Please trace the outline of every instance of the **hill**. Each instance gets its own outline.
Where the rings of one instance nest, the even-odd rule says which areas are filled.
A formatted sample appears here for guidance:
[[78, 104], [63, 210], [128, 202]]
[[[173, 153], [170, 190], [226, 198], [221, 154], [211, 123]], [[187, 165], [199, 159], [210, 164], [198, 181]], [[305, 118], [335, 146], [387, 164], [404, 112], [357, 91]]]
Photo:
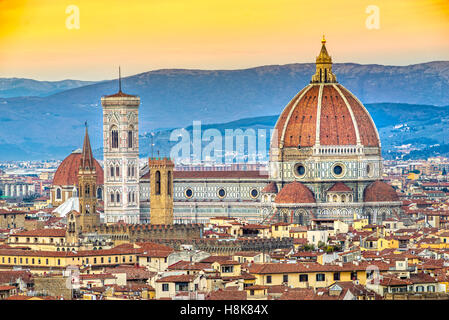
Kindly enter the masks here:
[[39, 81], [31, 79], [17, 78], [0, 78], [0, 97], [6, 98], [15, 97], [36, 96], [40, 96], [42, 97], [51, 95], [63, 91], [95, 83], [91, 81], [69, 80], [55, 81]]
[[[195, 119], [205, 124], [226, 123], [242, 119], [250, 119], [279, 114], [292, 97], [309, 82], [314, 70], [314, 64], [273, 65], [241, 70], [160, 70], [142, 73], [122, 79], [122, 88], [127, 93], [140, 95], [141, 99], [139, 126], [140, 132], [144, 138], [141, 144], [143, 155], [147, 152], [145, 137], [152, 131], [163, 131], [168, 128], [189, 127]], [[449, 119], [445, 105], [449, 105], [449, 62], [431, 62], [407, 66], [362, 65], [350, 63], [333, 65], [338, 81], [355, 94], [368, 108], [381, 132], [382, 142], [385, 150], [405, 141], [419, 139], [427, 146], [434, 143], [443, 143], [447, 132], [445, 122]], [[100, 101], [101, 96], [117, 92], [117, 80], [94, 83], [58, 92], [49, 96], [0, 98], [0, 150], [2, 159], [38, 159], [63, 158], [72, 150], [81, 146], [84, 121], [88, 121], [93, 146], [100, 149], [102, 144], [102, 113]], [[415, 132], [393, 127], [405, 123]]]

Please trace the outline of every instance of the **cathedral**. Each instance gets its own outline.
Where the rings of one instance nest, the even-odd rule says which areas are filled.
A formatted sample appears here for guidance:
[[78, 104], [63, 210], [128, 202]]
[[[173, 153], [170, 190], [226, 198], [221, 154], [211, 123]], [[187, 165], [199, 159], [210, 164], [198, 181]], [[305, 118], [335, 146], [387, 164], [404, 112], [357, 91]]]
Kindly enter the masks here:
[[[259, 171], [175, 171], [172, 159], [149, 159], [146, 166], [139, 168], [139, 97], [123, 93], [120, 84], [118, 93], [102, 97], [103, 117], [103, 169], [93, 157], [88, 159], [87, 173], [92, 173], [89, 179], [79, 171], [80, 163], [84, 163], [84, 150], [74, 152], [62, 162], [55, 175], [51, 196], [53, 206], [63, 205], [70, 198], [76, 198], [86, 191], [81, 185], [89, 180], [90, 196], [104, 201], [104, 215], [102, 219], [105, 224], [115, 224], [121, 221], [130, 224], [145, 224], [166, 225], [192, 223], [207, 223], [211, 217], [221, 216], [241, 218], [253, 223], [262, 223], [282, 221], [309, 225], [313, 222], [336, 220], [349, 222], [357, 218], [368, 218], [371, 223], [378, 223], [388, 218], [401, 216], [401, 203], [394, 189], [382, 180], [381, 142], [375, 124], [365, 107], [352, 93], [337, 82], [337, 78], [332, 69], [332, 60], [326, 49], [326, 41], [323, 36], [320, 52], [316, 59], [316, 72], [312, 75], [310, 83], [297, 93], [283, 110], [275, 126], [275, 133], [271, 139], [269, 167], [266, 173]], [[90, 211], [96, 206], [89, 199]]]
[[335, 75], [332, 70], [332, 60], [326, 49], [326, 41], [323, 36], [321, 51], [316, 59], [316, 71], [309, 84], [298, 93], [287, 105], [282, 112], [275, 126], [276, 133], [271, 142], [270, 155], [270, 182], [265, 189], [261, 204], [266, 215], [279, 221], [292, 221], [302, 224], [310, 224], [312, 220], [338, 219], [349, 223], [355, 218], [367, 217], [371, 223], [379, 223], [389, 217], [399, 217], [401, 204], [395, 190], [389, 185], [382, 181], [382, 171], [381, 144], [378, 132], [372, 119], [365, 107], [351, 92], [338, 83]]

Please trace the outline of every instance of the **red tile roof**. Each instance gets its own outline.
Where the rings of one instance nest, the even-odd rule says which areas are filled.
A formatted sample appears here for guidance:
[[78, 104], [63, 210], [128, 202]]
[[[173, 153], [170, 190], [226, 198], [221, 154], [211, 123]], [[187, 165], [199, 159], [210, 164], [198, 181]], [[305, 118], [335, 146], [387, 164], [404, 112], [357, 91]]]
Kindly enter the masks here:
[[166, 269], [171, 270], [193, 270], [197, 271], [207, 269], [211, 269], [212, 267], [212, 263], [196, 262], [182, 261], [178, 261], [178, 262], [171, 265]]
[[12, 290], [17, 288], [14, 286], [6, 285], [4, 286], [0, 286], [0, 291], [7, 291]]
[[[82, 153], [72, 153], [67, 157], [65, 158], [59, 166], [54, 176], [52, 184], [60, 186], [73, 186], [78, 185], [78, 175], [80, 164], [81, 166]], [[96, 170], [96, 181], [97, 185], [103, 185], [104, 179], [104, 175], [103, 170], [99, 163], [94, 159], [95, 166]]]
[[53, 229], [47, 228], [49, 229], [40, 229], [24, 231], [16, 233], [11, 235], [11, 237], [20, 236], [41, 237], [65, 237], [66, 233], [66, 229]]
[[27, 283], [31, 283], [33, 278], [32, 274], [28, 271], [24, 270], [13, 270], [9, 271], [0, 271], [0, 284], [14, 283], [17, 279], [23, 279], [21, 280]]
[[104, 272], [110, 274], [116, 274], [125, 273], [128, 281], [131, 280], [146, 280], [156, 275], [156, 273], [148, 270], [144, 267], [132, 266], [124, 265], [120, 265], [120, 266], [109, 268], [105, 268]]
[[206, 300], [247, 300], [247, 295], [246, 291], [230, 290], [225, 290], [219, 289], [219, 290], [211, 292], [206, 298]]
[[329, 296], [325, 295], [321, 296], [317, 295], [312, 288], [296, 288], [292, 289], [288, 288], [280, 297], [279, 300], [336, 300], [339, 298], [335, 296]]
[[129, 97], [136, 98], [139, 96], [133, 95], [132, 95], [124, 93], [120, 90], [118, 90], [120, 91], [114, 94], [110, 95], [103, 96], [105, 97], [103, 98], [107, 98], [124, 97]]
[[364, 191], [364, 202], [392, 202], [399, 201], [399, 197], [393, 187], [386, 183], [381, 181], [375, 181], [366, 187]]
[[263, 193], [277, 193], [278, 191], [278, 189], [276, 183], [272, 182], [271, 182], [265, 186], [261, 191]]
[[275, 203], [315, 203], [315, 198], [311, 190], [302, 183], [295, 181], [284, 186], [277, 195], [275, 199]]
[[240, 252], [236, 252], [232, 255], [235, 256], [250, 257], [254, 257], [260, 254], [262, 254], [262, 252], [252, 251], [238, 251]]
[[232, 260], [232, 256], [216, 256], [212, 255], [208, 257], [201, 260], [200, 262], [205, 263], [223, 262], [224, 261]]
[[101, 274], [100, 273], [96, 274], [83, 274], [79, 275], [79, 278], [82, 280], [103, 279], [101, 280], [108, 279], [115, 279], [117, 278], [113, 275], [109, 273], [105, 273]]
[[160, 258], [164, 258], [168, 257], [172, 252], [173, 254], [173, 250], [169, 251], [157, 250], [146, 250], [142, 253], [138, 254], [139, 257], [145, 257]]
[[329, 192], [352, 192], [352, 189], [347, 186], [347, 185], [342, 182], [336, 182], [332, 187], [327, 190]]

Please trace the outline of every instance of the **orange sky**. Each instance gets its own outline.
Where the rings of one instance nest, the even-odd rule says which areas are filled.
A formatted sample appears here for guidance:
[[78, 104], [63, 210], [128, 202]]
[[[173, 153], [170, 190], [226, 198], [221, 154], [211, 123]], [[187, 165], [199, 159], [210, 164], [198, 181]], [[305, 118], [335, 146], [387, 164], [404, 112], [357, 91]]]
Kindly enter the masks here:
[[[161, 68], [235, 69], [270, 64], [283, 64], [299, 62], [312, 62], [319, 51], [322, 33], [326, 34], [328, 49], [335, 62], [350, 62], [403, 65], [438, 60], [449, 60], [449, 0], [323, 0], [319, 1], [291, 0], [58, 0], [0, 0], [0, 77], [23, 77], [44, 80], [78, 79], [87, 80], [98, 80], [115, 78], [120, 64], [124, 76]], [[380, 10], [380, 30], [370, 30], [364, 25], [368, 15], [365, 11], [368, 5], [377, 5]], [[66, 29], [67, 5], [77, 5], [80, 11], [80, 29]]]

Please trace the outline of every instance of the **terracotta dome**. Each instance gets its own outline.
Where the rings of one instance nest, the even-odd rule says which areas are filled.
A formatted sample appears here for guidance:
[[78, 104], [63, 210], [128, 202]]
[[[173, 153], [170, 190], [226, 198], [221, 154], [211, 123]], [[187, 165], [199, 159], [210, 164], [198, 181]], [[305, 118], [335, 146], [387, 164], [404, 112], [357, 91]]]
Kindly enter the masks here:
[[[54, 176], [53, 185], [66, 186], [73, 186], [78, 184], [78, 173], [81, 162], [82, 155], [81, 151], [77, 150], [72, 152], [69, 156], [65, 158], [59, 166]], [[103, 170], [99, 163], [94, 159], [97, 177], [97, 185], [103, 185], [104, 179], [104, 175]]]
[[271, 182], [265, 186], [261, 191], [263, 193], [278, 193], [278, 189], [276, 183], [272, 182]]
[[276, 124], [277, 134], [277, 141], [273, 140], [273, 147], [277, 147], [274, 142], [278, 142], [278, 147], [285, 148], [311, 147], [315, 145], [330, 146], [362, 145], [369, 147], [380, 147], [380, 142], [378, 132], [372, 119], [365, 107], [353, 94], [337, 82], [336, 76], [332, 71], [332, 60], [325, 46], [326, 41], [323, 37], [321, 51], [316, 60], [316, 72], [312, 77], [310, 84], [300, 91], [287, 105], [281, 114]]
[[394, 188], [388, 184], [384, 182], [380, 181], [375, 181], [366, 187], [364, 191], [364, 202], [392, 202], [399, 201], [399, 198]]
[[379, 139], [376, 127], [368, 112], [356, 97], [340, 84], [310, 84], [298, 93], [284, 109], [275, 127], [277, 130], [279, 146], [287, 147], [310, 147], [318, 143], [322, 145], [356, 145], [358, 137], [361, 145], [369, 147], [380, 147]]
[[342, 182], [336, 182], [332, 187], [327, 190], [327, 192], [352, 192], [352, 189]]
[[275, 199], [275, 203], [316, 203], [314, 195], [311, 190], [302, 183], [295, 181], [285, 185], [277, 195]]

